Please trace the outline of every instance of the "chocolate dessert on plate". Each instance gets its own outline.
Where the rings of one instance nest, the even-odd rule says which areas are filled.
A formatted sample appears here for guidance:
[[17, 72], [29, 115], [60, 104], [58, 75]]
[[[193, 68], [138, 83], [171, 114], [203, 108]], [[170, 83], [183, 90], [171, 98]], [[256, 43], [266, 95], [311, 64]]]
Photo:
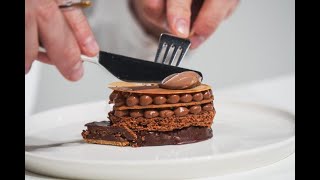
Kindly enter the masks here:
[[113, 91], [109, 97], [109, 103], [113, 105], [113, 110], [108, 113], [108, 117], [109, 121], [93, 122], [86, 124], [87, 129], [82, 132], [83, 139], [88, 143], [122, 146], [131, 146], [135, 147], [144, 146], [176, 145], [181, 144], [194, 143], [212, 138], [212, 131], [211, 127], [215, 114], [215, 110], [213, 104], [214, 97], [210, 86], [201, 83], [201, 78], [197, 73], [190, 71], [170, 75], [159, 84], [154, 84], [118, 82], [111, 83], [109, 86]]

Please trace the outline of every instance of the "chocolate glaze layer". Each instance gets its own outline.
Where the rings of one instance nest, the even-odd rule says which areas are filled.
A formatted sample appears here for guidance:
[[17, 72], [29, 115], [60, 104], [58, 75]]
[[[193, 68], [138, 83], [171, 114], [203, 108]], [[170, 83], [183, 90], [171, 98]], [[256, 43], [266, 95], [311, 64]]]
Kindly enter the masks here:
[[183, 128], [183, 129], [166, 132], [161, 132], [153, 131], [155, 132], [146, 131], [142, 131], [137, 134], [138, 137], [136, 145], [139, 146], [151, 146], [172, 145], [177, 145], [193, 143], [203, 141], [212, 138], [213, 134], [211, 128], [204, 127], [200, 127], [190, 126], [192, 127]]
[[86, 124], [87, 130], [83, 131], [82, 135], [84, 139], [89, 139], [111, 141], [115, 141], [114, 145], [118, 144], [115, 142], [124, 142], [128, 141], [128, 144], [135, 147], [138, 146], [152, 146], [171, 145], [175, 145], [193, 143], [209, 139], [213, 136], [211, 128], [205, 127], [200, 127], [192, 126], [176, 130], [164, 132], [152, 131], [143, 131], [135, 132], [135, 136], [131, 135], [130, 129], [123, 127], [112, 126], [108, 121], [103, 121], [101, 122], [94, 122]]

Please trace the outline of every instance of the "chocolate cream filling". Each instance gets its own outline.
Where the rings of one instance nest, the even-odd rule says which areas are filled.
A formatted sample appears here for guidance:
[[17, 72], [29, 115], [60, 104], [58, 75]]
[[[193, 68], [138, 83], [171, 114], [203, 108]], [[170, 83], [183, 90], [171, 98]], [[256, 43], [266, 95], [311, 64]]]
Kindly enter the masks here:
[[172, 115], [179, 116], [185, 116], [188, 114], [198, 114], [202, 111], [212, 111], [214, 108], [212, 102], [207, 104], [189, 106], [185, 107], [185, 106], [169, 108], [153, 109], [137, 109], [119, 110], [115, 110], [114, 109], [113, 114], [118, 117], [122, 117], [129, 116], [135, 118], [142, 117], [149, 118], [160, 117], [164, 118], [174, 116]]
[[198, 92], [194, 93], [176, 94], [164, 95], [160, 95], [142, 94], [121, 92], [117, 91], [113, 91], [111, 95], [109, 97], [109, 102], [110, 104], [114, 104], [115, 107], [125, 106], [129, 107], [138, 106], [159, 105], [170, 104], [182, 103], [199, 102], [203, 100], [206, 100], [213, 99], [213, 95], [211, 90], [207, 90], [207, 91]]

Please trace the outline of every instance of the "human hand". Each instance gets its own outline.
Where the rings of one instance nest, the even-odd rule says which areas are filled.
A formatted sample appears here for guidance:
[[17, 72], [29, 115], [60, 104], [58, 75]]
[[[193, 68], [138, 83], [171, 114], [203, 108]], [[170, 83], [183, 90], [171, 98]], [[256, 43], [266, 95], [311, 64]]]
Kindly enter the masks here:
[[[81, 9], [75, 8], [71, 10], [62, 11], [60, 10], [55, 0], [26, 0], [25, 3], [25, 74], [28, 73], [34, 60], [38, 60], [45, 63], [55, 65], [62, 75], [67, 79], [73, 81], [79, 80], [83, 75], [84, 70], [80, 56], [82, 54], [89, 56], [94, 56], [98, 53], [99, 48], [87, 21]], [[38, 53], [39, 43], [46, 49], [47, 53]]]
[[131, 0], [130, 2], [134, 13], [141, 24], [145, 28], [147, 32], [157, 37], [163, 32], [168, 32], [183, 38], [189, 38], [192, 44], [191, 47], [192, 49], [196, 48], [204, 42], [210, 35], [214, 33], [217, 28], [222, 21], [231, 15], [239, 2], [239, 0]]

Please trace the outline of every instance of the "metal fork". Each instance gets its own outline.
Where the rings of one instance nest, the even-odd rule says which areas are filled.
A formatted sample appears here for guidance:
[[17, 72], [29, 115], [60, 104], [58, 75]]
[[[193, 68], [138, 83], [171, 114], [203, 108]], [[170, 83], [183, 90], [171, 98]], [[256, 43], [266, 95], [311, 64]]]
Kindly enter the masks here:
[[[190, 40], [177, 37], [169, 34], [165, 33], [161, 34], [158, 46], [158, 48], [154, 62], [171, 65], [173, 65], [173, 61], [177, 63], [173, 66], [179, 66], [180, 63], [184, 57], [188, 50], [191, 44]], [[179, 54], [178, 58], [176, 61], [177, 54]]]

